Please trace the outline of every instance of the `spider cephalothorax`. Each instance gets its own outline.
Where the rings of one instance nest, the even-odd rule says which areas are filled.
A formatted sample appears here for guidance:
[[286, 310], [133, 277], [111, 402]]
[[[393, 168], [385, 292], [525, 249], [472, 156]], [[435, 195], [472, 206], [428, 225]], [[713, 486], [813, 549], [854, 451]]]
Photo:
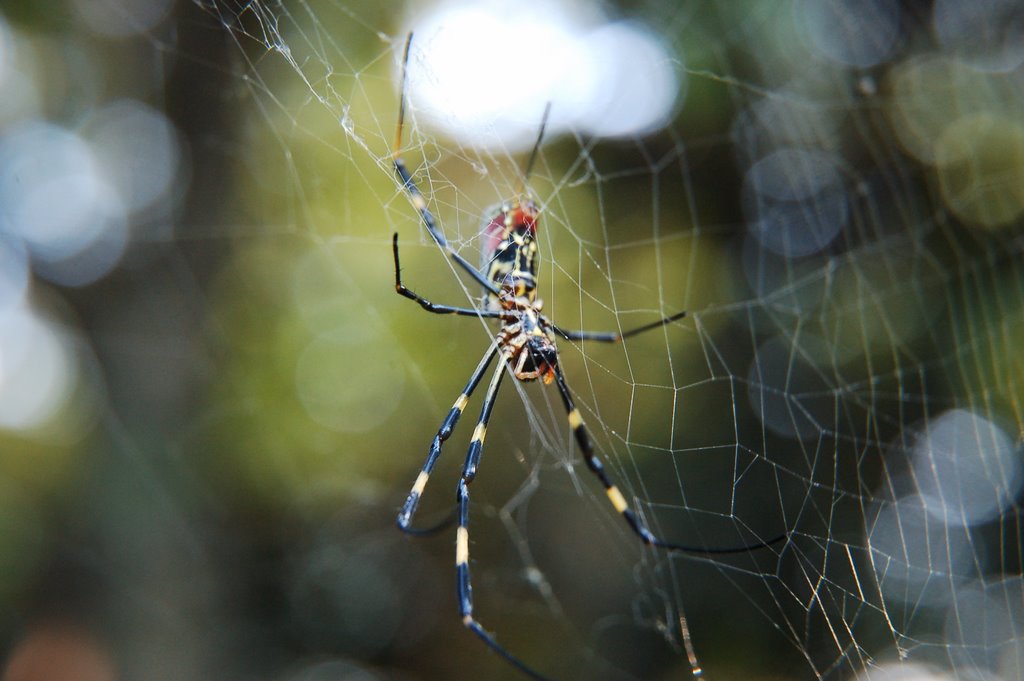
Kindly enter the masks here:
[[497, 345], [507, 349], [507, 361], [515, 377], [523, 381], [542, 379], [545, 384], [549, 384], [554, 380], [558, 357], [554, 335], [549, 324], [541, 314], [542, 300], [514, 294], [511, 286], [503, 286], [497, 299], [501, 310], [502, 326], [496, 338]]

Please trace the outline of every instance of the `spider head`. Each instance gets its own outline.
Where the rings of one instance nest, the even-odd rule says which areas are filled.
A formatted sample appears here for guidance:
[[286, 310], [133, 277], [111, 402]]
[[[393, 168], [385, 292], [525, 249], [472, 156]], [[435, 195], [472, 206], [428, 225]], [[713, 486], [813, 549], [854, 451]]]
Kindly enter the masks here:
[[529, 197], [523, 197], [503, 206], [506, 228], [511, 231], [525, 233], [531, 236], [536, 236], [537, 223], [539, 212], [535, 203]]

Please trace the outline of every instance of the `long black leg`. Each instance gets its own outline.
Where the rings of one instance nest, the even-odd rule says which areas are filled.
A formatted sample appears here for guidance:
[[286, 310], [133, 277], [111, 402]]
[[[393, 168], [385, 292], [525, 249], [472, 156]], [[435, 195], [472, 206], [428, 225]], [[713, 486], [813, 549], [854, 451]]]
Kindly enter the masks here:
[[667, 541], [655, 536], [635, 512], [631, 509], [622, 493], [611, 480], [602, 463], [595, 452], [581, 415], [575, 405], [561, 368], [555, 365], [556, 380], [568, 417], [568, 421], [588, 467], [599, 479], [603, 485], [609, 500], [617, 512], [621, 514], [633, 531], [647, 544], [671, 550], [708, 554], [727, 554], [748, 552], [766, 547], [784, 539], [789, 535], [783, 534], [769, 541], [757, 543], [741, 547], [717, 548], [690, 546]]
[[430, 528], [418, 529], [411, 526], [414, 515], [431, 473], [440, 455], [443, 443], [450, 437], [471, 395], [498, 351], [498, 346], [494, 345], [484, 356], [474, 371], [462, 392], [455, 402], [431, 443], [428, 456], [410, 492], [397, 517], [397, 526], [404, 532], [415, 535], [427, 535], [432, 534], [450, 525], [454, 518], [453, 516]]
[[474, 308], [466, 308], [435, 304], [412, 291], [405, 286], [401, 279], [398, 240], [398, 236], [396, 232], [393, 236], [393, 248], [395, 271], [395, 286], [397, 293], [418, 303], [421, 307], [429, 312], [437, 314], [451, 314], [484, 318], [500, 318], [502, 312], [498, 311], [478, 310]]
[[652, 323], [623, 332], [597, 332], [578, 330], [564, 330], [552, 323], [548, 322], [550, 326], [559, 336], [572, 341], [592, 341], [614, 343], [622, 340], [665, 325], [682, 318], [686, 315], [684, 311]]
[[470, 443], [463, 471], [457, 487], [458, 521], [456, 552], [457, 588], [460, 614], [464, 626], [478, 636], [489, 647], [522, 672], [534, 679], [547, 681], [546, 677], [539, 674], [500, 645], [495, 638], [476, 621], [473, 614], [472, 591], [469, 563], [469, 535], [468, 531], [470, 498], [469, 486], [475, 478], [481, 457], [487, 426], [505, 369], [506, 355], [503, 351], [499, 357], [499, 364], [490, 383], [481, 409], [481, 413]]
[[407, 66], [413, 35], [410, 31], [405, 44], [402, 65], [402, 80], [398, 119], [394, 146], [392, 153], [393, 162], [396, 172], [402, 181], [403, 189], [407, 192], [414, 207], [419, 213], [423, 222], [434, 241], [461, 267], [489, 292], [496, 296], [500, 293], [496, 285], [454, 250], [447, 241], [437, 225], [435, 218], [429, 210], [425, 200], [400, 156], [406, 102]]

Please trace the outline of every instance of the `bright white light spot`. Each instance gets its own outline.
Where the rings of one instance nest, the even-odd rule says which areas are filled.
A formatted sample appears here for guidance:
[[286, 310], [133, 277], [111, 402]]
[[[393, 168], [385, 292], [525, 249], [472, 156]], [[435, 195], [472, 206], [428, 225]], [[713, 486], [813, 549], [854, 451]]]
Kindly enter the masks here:
[[174, 0], [73, 0], [73, 7], [83, 23], [96, 33], [104, 37], [119, 38], [135, 35], [150, 30], [166, 17], [174, 4]]
[[[558, 82], [560, 71], [575, 48], [564, 16], [550, 16], [549, 7], [539, 3], [525, 2], [518, 6], [492, 2], [473, 5], [442, 6], [432, 15], [417, 22], [409, 66], [409, 102], [454, 136], [486, 146], [528, 147], [536, 136], [543, 110]], [[564, 120], [566, 113], [557, 106], [549, 124]]]
[[822, 151], [788, 148], [776, 151], [754, 164], [746, 174], [743, 190], [743, 206], [749, 222], [748, 229], [767, 249], [788, 257], [806, 256], [823, 250], [835, 239], [847, 222], [849, 211], [847, 192], [838, 169], [839, 161], [831, 154]]
[[899, 34], [899, 20], [900, 10], [896, 0], [804, 0], [793, 6], [799, 21], [807, 30], [815, 48], [830, 59], [853, 67], [864, 68], [876, 65], [888, 59], [894, 52]]
[[867, 538], [875, 575], [884, 598], [891, 603], [908, 603], [916, 607], [942, 607], [948, 604], [962, 585], [978, 577], [981, 567], [976, 562], [976, 545], [965, 529], [950, 526], [933, 518], [918, 495], [912, 495], [892, 501], [877, 501], [867, 515]]
[[585, 36], [592, 66], [597, 68], [596, 88], [587, 106], [581, 111], [580, 126], [590, 134], [608, 137], [636, 135], [654, 131], [667, 123], [675, 102], [681, 93], [681, 85], [671, 56], [665, 45], [651, 32], [634, 23], [622, 22], [603, 26]]
[[603, 136], [623, 136], [647, 133], [666, 123], [681, 89], [669, 50], [649, 31], [634, 23], [608, 23], [604, 18], [573, 5], [526, 0], [514, 3], [495, 1], [477, 3], [441, 4], [430, 15], [417, 19], [409, 65], [408, 88], [410, 108], [461, 141], [478, 147], [517, 150], [528, 148], [535, 140], [545, 104], [553, 104], [548, 131], [572, 129]]
[[1024, 62], [1024, 5], [1018, 0], [936, 0], [933, 9], [933, 19], [936, 36], [944, 48], [977, 69], [995, 72], [1011, 72]]
[[120, 258], [127, 240], [127, 226], [124, 208], [114, 190], [100, 173], [90, 148], [76, 134], [54, 125], [32, 122], [10, 133], [0, 141], [0, 219], [5, 220], [8, 233], [20, 237], [27, 246], [39, 275], [64, 285], [85, 285], [107, 273]]
[[135, 212], [145, 209], [169, 193], [178, 169], [180, 155], [175, 129], [162, 113], [137, 100], [119, 100], [94, 113], [94, 122], [88, 127], [87, 136], [107, 178], [111, 180], [129, 211]]
[[22, 307], [0, 315], [0, 428], [11, 430], [28, 430], [38, 427], [56, 414], [69, 398], [77, 369], [75, 357], [53, 326], [39, 319]]
[[931, 421], [915, 443], [912, 456], [914, 477], [926, 508], [931, 515], [950, 525], [969, 526], [997, 518], [1019, 495], [1023, 478], [1021, 460], [1010, 437], [996, 424], [969, 411], [954, 408]]

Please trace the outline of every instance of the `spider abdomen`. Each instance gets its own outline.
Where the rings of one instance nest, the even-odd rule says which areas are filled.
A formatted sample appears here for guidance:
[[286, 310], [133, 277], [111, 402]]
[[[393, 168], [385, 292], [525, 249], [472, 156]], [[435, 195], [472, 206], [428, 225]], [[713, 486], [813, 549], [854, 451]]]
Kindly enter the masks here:
[[[510, 290], [514, 296], [524, 297], [532, 302], [536, 294], [536, 273], [538, 263], [536, 237], [538, 210], [530, 199], [516, 200], [503, 203], [500, 207], [490, 212], [482, 230], [481, 268], [498, 288]], [[498, 298], [491, 292], [487, 298], [490, 309], [498, 309]]]

